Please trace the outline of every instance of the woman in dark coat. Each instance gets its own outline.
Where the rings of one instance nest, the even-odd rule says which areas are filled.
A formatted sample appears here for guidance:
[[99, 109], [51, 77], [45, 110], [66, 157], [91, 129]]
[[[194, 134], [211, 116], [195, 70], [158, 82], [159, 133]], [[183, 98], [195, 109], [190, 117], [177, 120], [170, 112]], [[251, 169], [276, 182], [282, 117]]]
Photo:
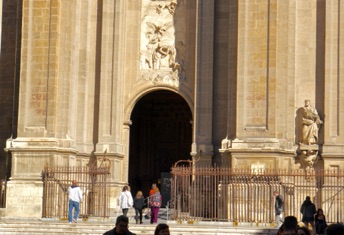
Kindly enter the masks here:
[[322, 209], [320, 208], [319, 208], [316, 213], [315, 218], [315, 224], [316, 234], [325, 234], [325, 231], [327, 227], [327, 225], [326, 221], [325, 216]]
[[303, 216], [302, 217], [302, 221], [308, 229], [308, 227], [310, 223], [312, 227], [312, 231], [314, 231], [315, 228], [314, 223], [314, 216], [316, 213], [316, 208], [314, 204], [315, 203], [312, 203], [309, 196], [306, 196], [306, 200], [302, 204], [300, 212], [301, 212]]
[[144, 207], [144, 197], [142, 191], [138, 191], [134, 199], [134, 203], [133, 207], [135, 208], [135, 212], [136, 216], [135, 215], [136, 220], [136, 224], [138, 224], [139, 219], [140, 220], [140, 224], [142, 224], [142, 211]]

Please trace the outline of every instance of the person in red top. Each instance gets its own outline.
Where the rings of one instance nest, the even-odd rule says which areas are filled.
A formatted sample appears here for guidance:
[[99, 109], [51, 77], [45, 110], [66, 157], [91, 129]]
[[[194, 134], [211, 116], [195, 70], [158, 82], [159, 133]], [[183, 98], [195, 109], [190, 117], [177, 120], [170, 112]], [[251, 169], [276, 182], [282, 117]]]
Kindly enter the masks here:
[[155, 187], [156, 189], [157, 187], [156, 183], [153, 183], [149, 192], [149, 196], [153, 195], [155, 193], [154, 189], [155, 191]]
[[160, 207], [161, 207], [162, 199], [160, 192], [157, 186], [154, 190], [154, 194], [150, 196], [150, 202], [151, 216], [150, 223], [153, 224], [157, 224], [158, 220], [158, 215]]
[[[150, 205], [151, 196], [156, 192], [154, 191], [157, 187], [156, 183], [153, 183], [149, 192], [149, 196], [148, 198], [147, 205], [149, 205]], [[151, 214], [151, 210], [150, 206], [149, 207], [149, 209], [145, 217], [148, 218], [149, 218]]]

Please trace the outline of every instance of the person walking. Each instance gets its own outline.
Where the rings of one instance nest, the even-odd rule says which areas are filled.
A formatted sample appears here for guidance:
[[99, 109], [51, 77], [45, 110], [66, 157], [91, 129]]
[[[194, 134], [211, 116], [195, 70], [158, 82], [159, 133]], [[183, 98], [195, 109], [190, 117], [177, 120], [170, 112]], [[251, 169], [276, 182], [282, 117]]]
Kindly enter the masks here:
[[136, 224], [138, 224], [139, 220], [141, 225], [142, 223], [142, 212], [144, 205], [144, 197], [142, 191], [138, 191], [134, 199], [134, 204], [135, 212]]
[[112, 229], [104, 233], [103, 235], [136, 235], [128, 230], [128, 225], [129, 221], [128, 217], [124, 215], [121, 215], [117, 217], [115, 227]]
[[314, 203], [311, 202], [310, 197], [311, 196], [306, 196], [306, 198], [301, 207], [300, 211], [302, 215], [302, 221], [305, 225], [308, 229], [309, 228], [309, 224], [311, 224], [313, 234], [315, 234], [314, 221], [314, 216], [316, 213], [316, 208], [314, 204]]
[[[72, 224], [72, 220], [75, 223], [77, 223], [78, 216], [80, 211], [80, 204], [82, 201], [82, 192], [76, 180], [72, 180], [72, 185], [68, 188], [67, 193], [68, 191], [69, 208], [68, 213], [68, 222]], [[73, 209], [75, 209], [74, 213], [74, 217], [73, 214]]]
[[119, 203], [120, 207], [122, 210], [123, 215], [127, 216], [127, 214], [129, 210], [133, 205], [133, 199], [131, 194], [129, 190], [128, 191], [129, 187], [128, 186], [124, 186], [121, 193], [119, 197]]
[[283, 221], [284, 202], [283, 198], [279, 193], [278, 191], [274, 191], [275, 201], [275, 217], [276, 227], [280, 227]]
[[154, 190], [154, 194], [150, 196], [150, 200], [151, 216], [150, 223], [153, 224], [157, 224], [158, 220], [158, 216], [159, 210], [161, 206], [162, 201], [162, 197], [158, 188], [157, 186]]
[[[149, 192], [149, 196], [147, 201], [147, 205], [150, 205], [150, 200], [152, 195], [155, 193], [155, 189], [157, 188], [157, 184], [156, 183], [152, 183], [151, 188]], [[145, 218], [149, 219], [150, 218], [151, 210], [150, 206], [148, 208], [147, 215], [146, 213]]]

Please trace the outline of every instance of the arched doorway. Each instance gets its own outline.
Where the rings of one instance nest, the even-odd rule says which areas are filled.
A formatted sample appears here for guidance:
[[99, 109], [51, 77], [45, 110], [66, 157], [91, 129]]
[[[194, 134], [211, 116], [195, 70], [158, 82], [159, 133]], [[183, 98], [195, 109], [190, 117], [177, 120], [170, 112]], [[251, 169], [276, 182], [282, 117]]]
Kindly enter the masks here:
[[167, 187], [170, 169], [175, 162], [184, 159], [191, 159], [190, 155], [192, 139], [192, 114], [188, 105], [184, 99], [179, 95], [170, 91], [160, 90], [149, 93], [140, 99], [135, 106], [132, 112], [131, 117], [132, 124], [130, 128], [129, 172], [129, 183], [133, 197], [139, 189], [142, 191], [145, 197], [147, 197], [152, 183], [157, 183], [163, 195], [163, 207], [169, 199], [169, 187]]

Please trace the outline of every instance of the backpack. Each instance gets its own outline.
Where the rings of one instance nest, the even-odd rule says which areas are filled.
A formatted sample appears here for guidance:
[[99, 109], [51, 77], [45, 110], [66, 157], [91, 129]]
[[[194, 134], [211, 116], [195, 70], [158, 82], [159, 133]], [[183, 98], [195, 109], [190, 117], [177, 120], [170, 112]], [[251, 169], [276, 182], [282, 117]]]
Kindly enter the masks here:
[[152, 195], [151, 198], [150, 206], [153, 207], [161, 207], [161, 204], [162, 198], [160, 194], [155, 193], [155, 194]]

